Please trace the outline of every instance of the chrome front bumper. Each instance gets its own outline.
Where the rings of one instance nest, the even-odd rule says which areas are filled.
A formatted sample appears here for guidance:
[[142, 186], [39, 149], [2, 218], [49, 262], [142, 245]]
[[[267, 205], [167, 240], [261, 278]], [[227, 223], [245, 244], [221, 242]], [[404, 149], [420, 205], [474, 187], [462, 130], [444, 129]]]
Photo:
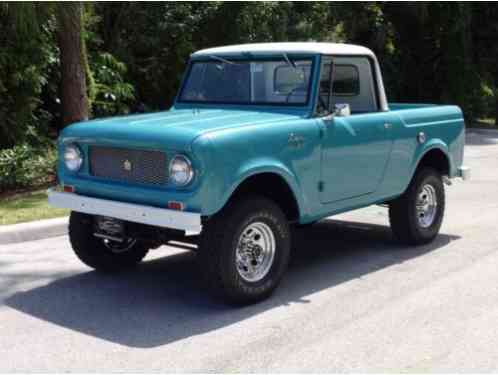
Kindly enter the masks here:
[[48, 203], [56, 207], [64, 208], [79, 212], [96, 215], [107, 216], [127, 221], [174, 229], [186, 231], [186, 235], [195, 235], [201, 233], [202, 229], [200, 214], [146, 206], [83, 196], [77, 194], [57, 191], [53, 189], [48, 189]]

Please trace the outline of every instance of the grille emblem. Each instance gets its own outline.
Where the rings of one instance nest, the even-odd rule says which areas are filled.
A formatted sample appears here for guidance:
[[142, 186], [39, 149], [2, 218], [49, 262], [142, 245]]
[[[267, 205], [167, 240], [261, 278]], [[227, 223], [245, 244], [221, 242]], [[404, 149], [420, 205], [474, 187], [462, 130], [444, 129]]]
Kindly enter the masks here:
[[127, 171], [131, 171], [132, 169], [132, 164], [129, 160], [125, 160], [123, 164], [123, 169]]

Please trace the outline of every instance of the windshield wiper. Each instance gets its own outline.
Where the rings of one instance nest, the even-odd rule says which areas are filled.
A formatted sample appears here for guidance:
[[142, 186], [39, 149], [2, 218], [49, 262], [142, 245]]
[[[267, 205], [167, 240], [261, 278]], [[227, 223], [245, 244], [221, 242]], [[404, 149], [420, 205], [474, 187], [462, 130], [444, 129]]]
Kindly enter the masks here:
[[288, 65], [292, 66], [295, 69], [297, 69], [297, 67], [293, 61], [289, 59], [289, 58], [285, 52], [282, 53], [282, 54]]
[[221, 57], [213, 55], [208, 56], [212, 59], [217, 60], [224, 63], [232, 65], [236, 65], [237, 64], [233, 62], [225, 59]]

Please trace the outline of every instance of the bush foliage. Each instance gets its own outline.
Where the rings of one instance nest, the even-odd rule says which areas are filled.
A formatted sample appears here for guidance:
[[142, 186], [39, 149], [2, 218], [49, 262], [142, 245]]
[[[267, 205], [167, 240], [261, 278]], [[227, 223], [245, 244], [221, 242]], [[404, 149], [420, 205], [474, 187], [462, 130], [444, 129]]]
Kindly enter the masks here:
[[9, 149], [0, 150], [0, 193], [11, 189], [22, 188], [34, 188], [45, 185], [51, 182], [55, 179], [55, 170], [57, 158], [55, 147], [52, 144], [35, 147], [26, 143], [21, 143]]

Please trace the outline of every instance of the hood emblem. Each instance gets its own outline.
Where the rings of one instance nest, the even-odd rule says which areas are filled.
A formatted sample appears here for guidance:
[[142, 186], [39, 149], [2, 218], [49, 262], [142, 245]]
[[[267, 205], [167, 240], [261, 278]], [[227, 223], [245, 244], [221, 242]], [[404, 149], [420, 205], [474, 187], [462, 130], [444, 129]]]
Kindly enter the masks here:
[[123, 169], [127, 171], [131, 171], [132, 169], [132, 164], [129, 160], [125, 160], [123, 163]]

